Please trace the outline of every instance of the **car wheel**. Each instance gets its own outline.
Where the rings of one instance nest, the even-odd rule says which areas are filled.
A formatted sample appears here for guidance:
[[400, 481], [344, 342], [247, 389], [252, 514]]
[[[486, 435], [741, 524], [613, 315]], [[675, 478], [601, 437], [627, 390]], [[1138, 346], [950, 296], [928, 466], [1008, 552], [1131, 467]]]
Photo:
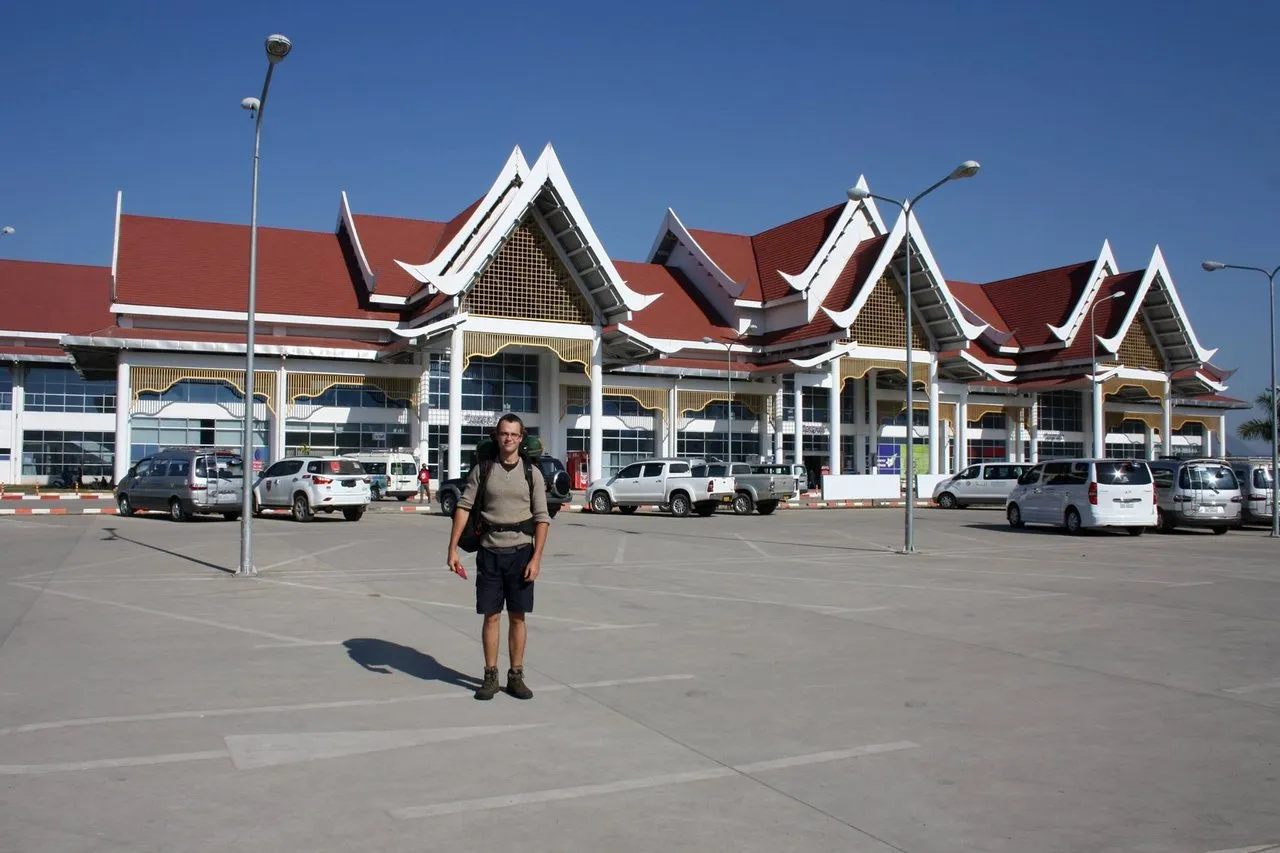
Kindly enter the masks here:
[[734, 513], [740, 515], [749, 515], [755, 510], [755, 503], [750, 494], [743, 492], [738, 492], [735, 496], [732, 504]]
[[440, 495], [440, 504], [442, 516], [453, 517], [457, 504], [457, 498], [454, 494], [447, 492]]
[[639, 507], [635, 505], [631, 505], [627, 506], [623, 506], [619, 507], [619, 511], [624, 515], [630, 515], [634, 514], [638, 511]]
[[127, 495], [122, 494], [118, 496], [117, 500], [118, 512], [119, 515], [128, 517], [134, 515], [134, 510]]
[[771, 501], [762, 501], [757, 504], [756, 507], [757, 512], [762, 515], [770, 515], [775, 511], [778, 505], [778, 501], [769, 500]]
[[1128, 534], [1131, 536], [1140, 536], [1144, 534], [1145, 528], [1141, 526], [1132, 526], [1127, 529]]
[[1082, 519], [1078, 510], [1073, 507], [1069, 507], [1066, 511], [1064, 521], [1066, 532], [1070, 535], [1078, 535], [1082, 529]]
[[241, 512], [224, 512], [223, 516], [225, 520], [233, 522], [238, 520], [241, 516]]
[[295, 496], [292, 506], [292, 515], [295, 521], [302, 522], [309, 522], [314, 518], [308, 498], [305, 494], [300, 493]]
[[171, 520], [180, 522], [189, 520], [189, 516], [182, 504], [177, 498], [172, 498], [169, 504], [169, 512]]
[[717, 508], [717, 504], [713, 502], [701, 502], [696, 504], [694, 509], [696, 514], [700, 517], [709, 517], [715, 514]]
[[356, 522], [362, 518], [365, 512], [365, 508], [363, 507], [344, 508], [343, 511], [344, 518], [348, 521]]
[[1016, 503], [1012, 503], [1008, 506], [1006, 515], [1008, 522], [1011, 527], [1017, 529], [1023, 528], [1024, 522], [1020, 512], [1020, 508]]
[[1157, 511], [1157, 519], [1156, 528], [1158, 532], [1166, 534], [1171, 533], [1175, 526], [1169, 521], [1167, 516], [1163, 510], [1158, 508]]
[[953, 509], [957, 507], [957, 503], [954, 495], [948, 492], [943, 492], [937, 499], [938, 506], [945, 509]]
[[594, 493], [591, 499], [591, 508], [593, 513], [602, 514], [608, 514], [612, 508], [612, 501], [607, 492], [601, 491]]
[[1229, 527], [1220, 526], [1212, 528], [1212, 530], [1214, 535], [1225, 535], [1228, 531]]
[[672, 496], [670, 504], [670, 511], [673, 516], [679, 518], [684, 518], [688, 517], [692, 509], [692, 505], [688, 496], [683, 493], [678, 493]]

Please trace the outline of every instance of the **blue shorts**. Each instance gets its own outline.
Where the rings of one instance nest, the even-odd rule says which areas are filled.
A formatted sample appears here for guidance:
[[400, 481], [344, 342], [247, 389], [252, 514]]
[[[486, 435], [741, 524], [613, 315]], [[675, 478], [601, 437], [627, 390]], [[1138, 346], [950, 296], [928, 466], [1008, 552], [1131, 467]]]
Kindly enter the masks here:
[[490, 615], [502, 612], [504, 605], [509, 612], [524, 613], [532, 612], [534, 600], [534, 582], [524, 580], [524, 573], [534, 551], [531, 544], [519, 547], [490, 550], [482, 547], [477, 551], [476, 596], [476, 610], [478, 614]]

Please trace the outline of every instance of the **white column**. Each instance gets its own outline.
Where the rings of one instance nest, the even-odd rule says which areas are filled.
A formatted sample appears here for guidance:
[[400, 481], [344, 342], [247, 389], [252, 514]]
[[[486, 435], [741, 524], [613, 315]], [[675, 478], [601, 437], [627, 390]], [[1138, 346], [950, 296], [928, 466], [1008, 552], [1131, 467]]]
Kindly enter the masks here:
[[[865, 380], [867, 384], [867, 420], [868, 424], [867, 455], [873, 460], [879, 460], [879, 447], [880, 427], [879, 418], [878, 369], [870, 369], [866, 375]], [[878, 467], [877, 461], [873, 461], [870, 469], [866, 473], [877, 473]]]
[[660, 454], [670, 457], [678, 456], [678, 441], [679, 423], [681, 416], [679, 410], [679, 396], [678, 386], [673, 384], [673, 387], [668, 390], [668, 398], [669, 424], [667, 431], [665, 446], [659, 449]]
[[1039, 452], [1038, 448], [1039, 440], [1038, 415], [1038, 395], [1032, 395], [1032, 403], [1028, 415], [1029, 419], [1030, 441], [1030, 456], [1027, 461], [1032, 464], [1037, 464], [1039, 460]]
[[853, 396], [854, 445], [854, 469], [857, 474], [866, 474], [866, 452], [865, 445], [866, 425], [865, 382], [865, 378], [852, 380], [850, 392]]
[[757, 417], [758, 443], [758, 455], [763, 460], [767, 460], [771, 454], [771, 443], [769, 431], [770, 421], [768, 414], [768, 409], [765, 397], [761, 395], [762, 405]]
[[589, 479], [593, 481], [602, 477], [603, 439], [601, 421], [603, 406], [603, 388], [602, 343], [598, 335], [592, 344], [592, 359], [590, 371], [590, 392]]
[[1215, 431], [1207, 426], [1203, 426], [1203, 432], [1202, 455], [1210, 458], [1214, 456]]
[[939, 474], [941, 470], [941, 445], [939, 433], [939, 390], [937, 378], [937, 361], [932, 361], [929, 366], [928, 413], [928, 441], [930, 465], [928, 474]]
[[429, 376], [428, 371], [429, 357], [427, 353], [419, 352], [415, 355], [414, 364], [420, 369], [416, 379], [418, 404], [408, 408], [410, 433], [410, 451], [418, 460], [426, 461], [427, 455], [426, 428], [429, 399]]
[[1155, 430], [1148, 425], [1145, 428], [1145, 455], [1147, 459], [1154, 459], [1156, 445]]
[[1218, 452], [1221, 457], [1226, 457], [1228, 454], [1227, 429], [1226, 416], [1223, 414], [1218, 417], [1218, 436], [1219, 448]]
[[1016, 445], [1017, 441], [1018, 419], [1020, 416], [1020, 409], [1013, 409], [1014, 414], [1012, 416], [1006, 415], [1006, 460], [1010, 462], [1018, 462]]
[[269, 421], [268, 444], [268, 457], [266, 464], [285, 456], [286, 424], [288, 409], [287, 378], [288, 373], [283, 358], [276, 372], [276, 386], [274, 398], [271, 403], [275, 413], [268, 412]]
[[[117, 484], [127, 475], [131, 461], [131, 435], [130, 422], [131, 398], [130, 363], [122, 352], [119, 360], [117, 370], [114, 452], [113, 479]], [[21, 450], [20, 441], [17, 450]], [[15, 438], [19, 435], [15, 430]], [[14, 395], [17, 397], [17, 387]], [[17, 459], [21, 459], [20, 452]]]
[[547, 352], [539, 360], [540, 381], [543, 389], [540, 406], [540, 420], [542, 440], [547, 453], [563, 460], [564, 454], [561, 431], [560, 374], [560, 366], [558, 356], [552, 352]]
[[1171, 390], [1166, 382], [1162, 403], [1161, 437], [1162, 455], [1171, 456], [1173, 452], [1173, 436], [1172, 423], [1173, 407]]
[[1092, 453], [1095, 458], [1105, 458], [1106, 454], [1105, 442], [1106, 436], [1106, 428], [1103, 407], [1103, 384], [1094, 380], [1092, 384], [1090, 396], [1091, 401]]
[[803, 390], [801, 384], [801, 373], [793, 374], [794, 391], [793, 395], [794, 411], [794, 463], [803, 464]]
[[448, 428], [447, 433], [448, 452], [447, 457], [447, 478], [452, 479], [462, 477], [462, 394], [465, 333], [459, 325], [452, 330], [450, 343]]
[[663, 456], [667, 455], [665, 450], [667, 443], [667, 426], [664, 420], [662, 411], [654, 410], [652, 416], [653, 445], [651, 453], [655, 456]]
[[784, 454], [783, 409], [785, 395], [783, 390], [780, 377], [775, 379], [777, 387], [774, 393], [773, 452], [775, 463], [783, 463], [785, 458]]
[[11, 436], [10, 445], [10, 472], [4, 479], [6, 483], [17, 484], [22, 482], [23, 434], [23, 413], [25, 406], [25, 372], [23, 364], [15, 363], [11, 365], [12, 387], [12, 405], [10, 413]]
[[957, 473], [968, 466], [967, 445], [967, 430], [968, 416], [967, 409], [969, 392], [967, 386], [961, 389], [956, 415], [957, 427], [955, 454]]
[[832, 475], [842, 475], [841, 455], [842, 447], [840, 383], [840, 359], [836, 358], [830, 363], [828, 380], [829, 406], [829, 468]]

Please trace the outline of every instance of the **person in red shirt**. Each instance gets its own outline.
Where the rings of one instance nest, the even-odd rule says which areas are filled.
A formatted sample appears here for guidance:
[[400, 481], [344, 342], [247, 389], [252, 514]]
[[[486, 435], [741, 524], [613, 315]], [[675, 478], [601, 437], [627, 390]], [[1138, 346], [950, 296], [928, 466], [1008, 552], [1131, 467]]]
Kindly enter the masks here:
[[422, 503], [424, 494], [426, 502], [430, 502], [431, 497], [430, 492], [430, 473], [427, 464], [423, 463], [417, 476], [419, 485], [419, 491], [418, 500]]

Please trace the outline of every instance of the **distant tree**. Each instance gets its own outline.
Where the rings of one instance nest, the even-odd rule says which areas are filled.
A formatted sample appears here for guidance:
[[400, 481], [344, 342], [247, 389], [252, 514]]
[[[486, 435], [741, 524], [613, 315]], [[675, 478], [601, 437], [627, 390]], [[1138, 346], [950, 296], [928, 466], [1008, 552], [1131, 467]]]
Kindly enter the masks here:
[[1263, 391], [1255, 399], [1256, 406], [1264, 412], [1263, 416], [1251, 419], [1241, 424], [1238, 428], [1238, 434], [1240, 438], [1251, 441], [1262, 441], [1270, 443], [1276, 410], [1273, 393], [1268, 391]]

